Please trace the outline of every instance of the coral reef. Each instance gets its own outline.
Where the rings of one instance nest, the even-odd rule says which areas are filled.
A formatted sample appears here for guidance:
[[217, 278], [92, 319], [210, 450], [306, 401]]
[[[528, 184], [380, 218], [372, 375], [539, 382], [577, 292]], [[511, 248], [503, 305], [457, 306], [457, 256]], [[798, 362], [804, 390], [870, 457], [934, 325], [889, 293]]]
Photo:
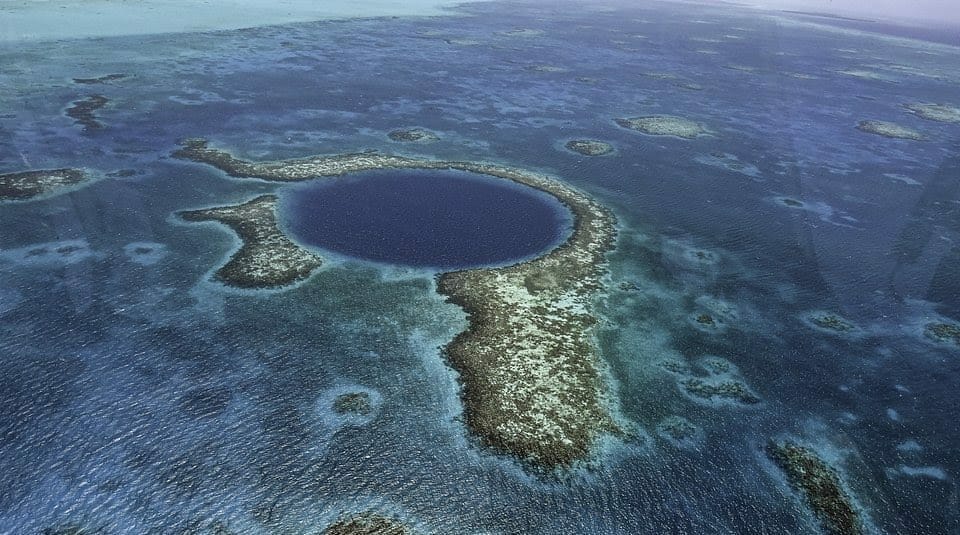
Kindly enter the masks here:
[[103, 128], [104, 125], [97, 119], [95, 112], [105, 106], [110, 101], [102, 95], [93, 95], [83, 99], [74, 101], [71, 107], [67, 108], [65, 112], [67, 116], [75, 120], [76, 124], [83, 126], [83, 131], [86, 132]]
[[904, 107], [919, 117], [927, 120], [952, 123], [960, 123], [960, 108], [953, 106], [941, 104], [905, 104]]
[[78, 169], [63, 168], [59, 169], [22, 171], [10, 173], [0, 174], [0, 201], [16, 200], [20, 201], [27, 200], [44, 195], [55, 193], [65, 188], [76, 185], [84, 181], [86, 177], [83, 171]]
[[616, 123], [623, 128], [634, 130], [648, 135], [665, 136], [673, 136], [687, 139], [691, 139], [709, 133], [708, 129], [701, 124], [681, 117], [666, 115], [656, 115], [652, 116], [645, 116], [615, 119]]
[[363, 416], [368, 415], [373, 411], [373, 406], [370, 394], [363, 391], [345, 393], [338, 396], [334, 399], [332, 406], [333, 411], [339, 415], [350, 414], [354, 414]]
[[418, 128], [411, 129], [402, 129], [394, 130], [388, 133], [388, 137], [392, 140], [398, 142], [421, 142], [425, 143], [432, 142], [439, 140], [439, 136], [427, 130]]
[[960, 325], [952, 323], [938, 322], [932, 322], [925, 325], [924, 331], [924, 335], [931, 340], [941, 343], [952, 343], [960, 347]]
[[836, 314], [825, 312], [813, 312], [806, 315], [804, 319], [810, 326], [833, 333], [842, 334], [851, 333], [858, 330], [857, 326], [850, 321]]
[[761, 402], [760, 398], [753, 394], [745, 384], [738, 380], [728, 379], [714, 381], [696, 377], [691, 377], [681, 380], [680, 384], [687, 393], [697, 398], [709, 401], [718, 400], [732, 401], [741, 404], [752, 405]]
[[587, 156], [600, 156], [609, 154], [613, 152], [613, 146], [608, 143], [596, 140], [570, 140], [564, 146], [567, 150]]
[[675, 445], [680, 446], [689, 446], [699, 441], [702, 437], [703, 433], [701, 429], [685, 418], [676, 415], [664, 418], [656, 427], [658, 434]]
[[767, 454], [784, 472], [790, 484], [794, 489], [803, 494], [809, 507], [828, 533], [835, 535], [857, 535], [865, 532], [859, 515], [846, 491], [837, 472], [821, 459], [813, 449], [788, 442], [782, 443], [770, 443], [767, 447]]
[[912, 140], [924, 140], [925, 138], [922, 134], [912, 129], [890, 122], [871, 120], [863, 120], [858, 123], [857, 128], [864, 132], [875, 134], [890, 138]]
[[[546, 192], [563, 202], [574, 215], [573, 231], [566, 242], [542, 256], [519, 264], [493, 269], [477, 269], [439, 274], [436, 289], [468, 313], [469, 326], [445, 348], [448, 363], [460, 374], [466, 425], [481, 442], [493, 449], [519, 457], [538, 469], [550, 470], [571, 465], [586, 458], [602, 434], [619, 431], [611, 416], [606, 384], [603, 379], [592, 330], [597, 321], [592, 312], [592, 300], [603, 287], [602, 279], [606, 269], [605, 253], [613, 248], [616, 233], [614, 214], [585, 195], [548, 176], [492, 164], [418, 159], [370, 153], [310, 157], [296, 160], [248, 162], [207, 146], [204, 140], [191, 140], [175, 153], [176, 157], [212, 165], [235, 177], [249, 177], [286, 182], [341, 175], [355, 171], [392, 168], [461, 170], [509, 180]], [[219, 220], [235, 228], [246, 244], [217, 275], [223, 281], [262, 287], [264, 270], [275, 269], [273, 247], [295, 260], [278, 274], [308, 275], [311, 260], [276, 229], [272, 197], [267, 196], [236, 207], [190, 212], [192, 220]], [[268, 273], [267, 280], [279, 278]]]
[[397, 520], [380, 514], [369, 512], [365, 512], [342, 518], [327, 527], [321, 534], [326, 535], [411, 535], [414, 530]]
[[180, 217], [186, 221], [196, 222], [205, 221], [216, 221], [228, 226], [235, 231], [242, 241], [242, 246], [232, 256], [228, 262], [215, 273], [215, 279], [234, 287], [252, 289], [274, 288], [291, 284], [305, 279], [322, 264], [322, 259], [316, 255], [302, 249], [286, 237], [278, 227], [275, 213], [276, 197], [272, 195], [264, 195], [238, 205], [179, 212]]

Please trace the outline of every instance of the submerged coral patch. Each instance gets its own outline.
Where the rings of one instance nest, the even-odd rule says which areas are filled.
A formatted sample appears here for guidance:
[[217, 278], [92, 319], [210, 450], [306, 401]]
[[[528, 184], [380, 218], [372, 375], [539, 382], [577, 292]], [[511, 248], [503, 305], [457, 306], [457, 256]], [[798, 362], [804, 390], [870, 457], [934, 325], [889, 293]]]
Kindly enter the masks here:
[[721, 379], [690, 377], [680, 381], [680, 385], [685, 392], [697, 400], [727, 402], [746, 405], [752, 405], [761, 402], [760, 398], [750, 390], [748, 386], [740, 380], [732, 379]]
[[152, 265], [156, 263], [168, 253], [164, 244], [152, 242], [133, 242], [124, 246], [124, 253], [130, 261], [143, 265]]
[[812, 311], [801, 316], [802, 321], [809, 326], [820, 331], [839, 335], [859, 333], [860, 329], [856, 324], [837, 314], [823, 311]]
[[85, 239], [76, 239], [33, 244], [19, 248], [0, 251], [0, 260], [5, 260], [26, 265], [41, 266], [53, 266], [73, 264], [97, 256]]
[[360, 426], [368, 424], [375, 419], [383, 402], [382, 395], [373, 389], [358, 385], [338, 385], [329, 389], [322, 394], [317, 403], [317, 410], [321, 420], [327, 429], [336, 430], [346, 426]]
[[409, 526], [397, 519], [373, 512], [364, 512], [357, 514], [345, 516], [324, 529], [321, 535], [413, 535], [413, 531]]
[[687, 419], [681, 416], [672, 415], [665, 418], [659, 422], [656, 428], [659, 435], [677, 447], [694, 447], [703, 440], [704, 433], [702, 429], [692, 423]]
[[758, 179], [761, 175], [759, 168], [755, 165], [742, 161], [735, 155], [719, 151], [715, 151], [704, 155], [699, 155], [695, 159], [698, 163], [722, 169], [749, 177], [753, 179]]

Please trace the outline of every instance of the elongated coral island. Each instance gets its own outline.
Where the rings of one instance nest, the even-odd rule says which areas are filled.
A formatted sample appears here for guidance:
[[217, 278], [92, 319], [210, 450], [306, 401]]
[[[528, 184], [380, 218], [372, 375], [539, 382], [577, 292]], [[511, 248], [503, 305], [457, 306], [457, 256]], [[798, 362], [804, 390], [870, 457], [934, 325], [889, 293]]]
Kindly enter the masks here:
[[110, 101], [102, 95], [93, 95], [83, 99], [74, 101], [71, 106], [64, 112], [67, 116], [75, 120], [76, 124], [83, 126], [83, 131], [88, 132], [95, 130], [102, 129], [104, 126], [97, 117], [95, 112], [105, 106]]
[[[592, 312], [592, 300], [602, 289], [606, 266], [605, 253], [613, 248], [616, 230], [614, 214], [584, 194], [548, 176], [514, 168], [480, 163], [418, 159], [372, 153], [317, 156], [294, 160], [251, 162], [240, 160], [226, 152], [209, 148], [204, 140], [191, 140], [175, 153], [176, 157], [214, 166], [233, 176], [286, 182], [336, 176], [359, 171], [390, 168], [461, 170], [509, 180], [549, 193], [568, 206], [574, 217], [573, 230], [567, 241], [543, 256], [507, 267], [459, 271], [438, 275], [437, 290], [468, 312], [469, 326], [444, 349], [449, 362], [460, 374], [466, 424], [481, 442], [493, 449], [519, 457], [538, 469], [549, 470], [570, 466], [588, 457], [602, 434], [617, 431], [591, 330], [597, 321]], [[215, 218], [235, 228], [246, 244], [217, 275], [228, 284], [256, 286], [273, 255], [303, 259], [294, 255], [295, 244], [279, 237], [272, 209], [252, 210], [250, 204], [216, 209], [219, 213], [190, 216], [197, 220]], [[292, 282], [304, 272], [290, 269], [267, 278], [270, 283]]]
[[614, 120], [620, 127], [641, 132], [648, 135], [663, 136], [673, 136], [688, 139], [692, 139], [710, 132], [704, 125], [685, 118], [667, 115], [655, 115], [626, 118], [618, 118]]
[[791, 486], [803, 495], [808, 506], [821, 523], [826, 532], [832, 535], [858, 535], [864, 533], [863, 523], [858, 512], [846, 491], [837, 472], [818, 456], [814, 450], [791, 442], [771, 443], [767, 446], [767, 454], [784, 472]]
[[0, 201], [23, 201], [32, 199], [43, 195], [52, 194], [64, 189], [78, 184], [84, 181], [86, 177], [83, 171], [76, 169], [63, 168], [47, 170], [34, 170], [0, 174]]
[[226, 225], [234, 230], [241, 239], [243, 245], [233, 255], [228, 262], [215, 273], [215, 278], [223, 283], [240, 288], [271, 288], [287, 285], [307, 278], [311, 272], [322, 264], [321, 258], [299, 247], [285, 236], [278, 227], [275, 212], [277, 197], [270, 195], [264, 195], [239, 205], [180, 212], [180, 217], [189, 222], [215, 221]]

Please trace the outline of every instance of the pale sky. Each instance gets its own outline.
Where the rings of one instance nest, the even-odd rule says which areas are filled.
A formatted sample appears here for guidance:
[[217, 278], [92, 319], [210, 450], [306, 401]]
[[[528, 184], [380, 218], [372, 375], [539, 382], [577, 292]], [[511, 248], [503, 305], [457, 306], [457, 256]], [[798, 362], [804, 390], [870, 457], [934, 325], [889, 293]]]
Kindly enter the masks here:
[[846, 16], [892, 21], [915, 22], [920, 21], [938, 23], [942, 26], [951, 25], [960, 26], [960, 0], [738, 0], [744, 3], [766, 8], [817, 11]]

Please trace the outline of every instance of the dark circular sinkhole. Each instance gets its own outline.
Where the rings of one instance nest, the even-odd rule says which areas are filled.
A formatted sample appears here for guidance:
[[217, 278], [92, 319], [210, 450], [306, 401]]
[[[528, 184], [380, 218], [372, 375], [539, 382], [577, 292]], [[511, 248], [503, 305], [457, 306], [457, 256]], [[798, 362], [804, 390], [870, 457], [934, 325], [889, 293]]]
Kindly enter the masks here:
[[545, 253], [565, 240], [571, 231], [572, 215], [560, 201], [545, 192], [504, 179], [470, 172], [443, 170], [392, 169], [365, 172], [337, 178], [317, 180], [291, 188], [283, 194], [281, 212], [287, 233], [301, 244], [380, 263], [447, 270], [506, 265]]

